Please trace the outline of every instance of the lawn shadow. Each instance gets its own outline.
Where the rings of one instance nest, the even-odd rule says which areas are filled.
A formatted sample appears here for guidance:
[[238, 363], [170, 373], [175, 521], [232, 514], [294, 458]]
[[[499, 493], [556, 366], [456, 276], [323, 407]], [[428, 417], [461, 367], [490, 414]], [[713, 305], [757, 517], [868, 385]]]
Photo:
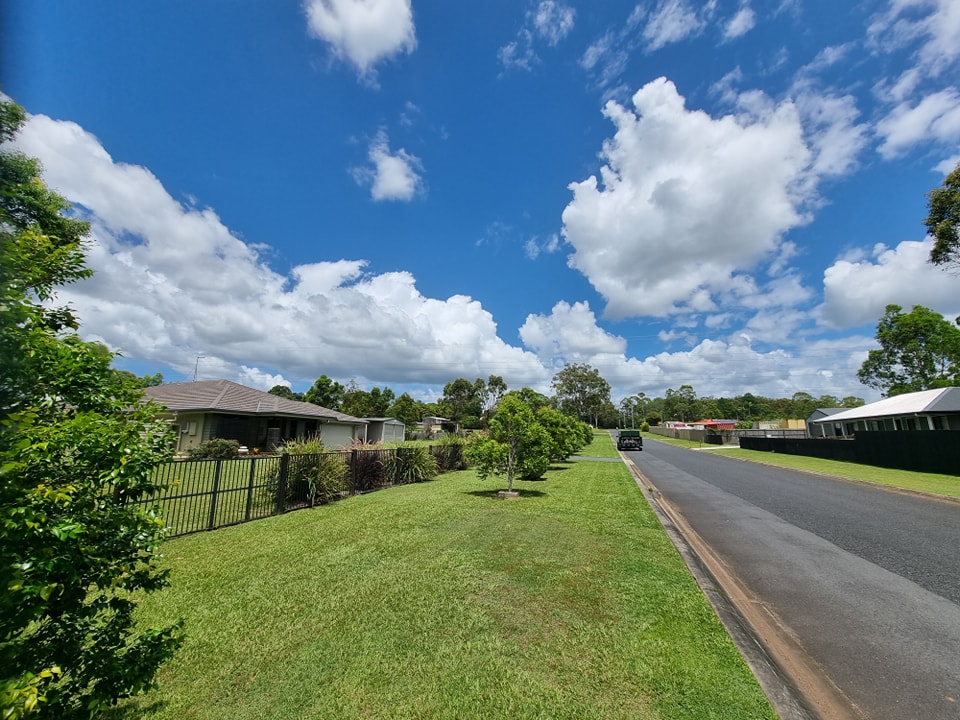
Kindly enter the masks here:
[[[471, 495], [476, 497], [489, 498], [498, 498], [498, 493], [506, 488], [497, 488], [489, 490], [481, 490], [467, 491], [465, 494]], [[514, 485], [514, 490], [519, 493], [520, 497], [541, 497], [548, 494], [543, 491], [518, 488]]]

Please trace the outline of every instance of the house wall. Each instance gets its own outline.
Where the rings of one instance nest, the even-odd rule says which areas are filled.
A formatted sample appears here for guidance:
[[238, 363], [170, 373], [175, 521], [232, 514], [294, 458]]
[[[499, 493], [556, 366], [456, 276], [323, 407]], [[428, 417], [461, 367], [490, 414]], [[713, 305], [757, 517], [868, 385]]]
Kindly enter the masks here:
[[178, 452], [185, 452], [190, 449], [199, 446], [204, 440], [209, 439], [212, 423], [208, 422], [208, 416], [202, 413], [183, 413], [176, 416], [174, 423], [179, 429], [176, 448]]
[[321, 423], [320, 428], [320, 436], [326, 448], [337, 448], [352, 444], [356, 436], [355, 430], [358, 426], [336, 423]]
[[405, 439], [405, 426], [401, 423], [386, 423], [383, 427], [383, 442], [387, 443], [396, 442], [403, 442]]
[[814, 421], [809, 424], [810, 435], [814, 437], [833, 436], [843, 436], [850, 437], [860, 432], [960, 430], [960, 414], [954, 413], [950, 414], [915, 415], [858, 420], [839, 422], [826, 418], [820, 421]]

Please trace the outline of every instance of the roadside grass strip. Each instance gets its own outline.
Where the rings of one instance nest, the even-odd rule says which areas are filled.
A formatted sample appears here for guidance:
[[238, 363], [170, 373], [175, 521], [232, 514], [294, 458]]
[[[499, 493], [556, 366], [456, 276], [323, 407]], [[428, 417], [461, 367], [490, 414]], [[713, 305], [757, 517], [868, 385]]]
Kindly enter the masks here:
[[892, 487], [956, 498], [960, 498], [960, 475], [950, 475], [885, 468], [835, 460], [735, 448], [724, 448], [713, 451], [731, 457], [788, 468], [852, 479]]
[[593, 457], [606, 458], [619, 458], [619, 454], [608, 430], [595, 430], [593, 436], [591, 443], [586, 447], [577, 453], [578, 457], [585, 458]]
[[693, 441], [663, 437], [652, 434], [644, 434], [645, 439], [690, 448], [706, 448], [712, 453], [725, 455], [734, 458], [786, 468], [845, 478], [897, 488], [960, 499], [960, 475], [951, 475], [920, 472], [880, 467], [828, 459], [744, 449], [734, 446], [715, 446]]
[[624, 464], [575, 461], [551, 469], [545, 480], [515, 483], [521, 497], [506, 501], [495, 496], [501, 483], [479, 481], [472, 471], [453, 472], [428, 483], [401, 486], [337, 503], [173, 540], [164, 546], [173, 585], [144, 599], [139, 611], [144, 624], [185, 618], [188, 637], [178, 654], [158, 675], [158, 687], [145, 696], [127, 701], [110, 717], [146, 719], [437, 718], [755, 719], [776, 717], [762, 691], [684, 565]]

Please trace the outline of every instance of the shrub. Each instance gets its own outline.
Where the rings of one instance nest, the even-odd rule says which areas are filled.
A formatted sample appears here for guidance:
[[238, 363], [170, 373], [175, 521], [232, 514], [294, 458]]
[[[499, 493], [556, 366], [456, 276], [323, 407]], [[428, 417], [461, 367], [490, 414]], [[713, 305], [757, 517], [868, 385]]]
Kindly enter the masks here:
[[[283, 452], [289, 455], [286, 491], [284, 500], [288, 503], [308, 502], [311, 506], [318, 502], [324, 503], [341, 496], [346, 489], [349, 476], [349, 467], [340, 452], [326, 452], [322, 442], [318, 436], [287, 441], [282, 448]], [[279, 481], [279, 468], [278, 475], [270, 486], [273, 493], [277, 492]]]
[[358, 444], [351, 448], [353, 492], [365, 492], [384, 487], [390, 482], [390, 474], [386, 469], [386, 458], [393, 453], [377, 446], [364, 444]]
[[11, 720], [25, 716], [41, 720], [85, 720], [98, 716], [117, 701], [149, 687], [158, 668], [182, 642], [180, 624], [149, 628], [134, 615], [140, 598], [167, 585], [169, 572], [160, 565], [159, 545], [165, 533], [158, 509], [139, 505], [159, 489], [153, 480], [155, 467], [170, 456], [172, 436], [157, 404], [143, 402], [143, 392], [129, 377], [110, 367], [114, 354], [101, 344], [83, 341], [75, 332], [79, 324], [69, 307], [56, 305], [57, 287], [91, 275], [83, 257], [90, 225], [74, 217], [66, 200], [47, 188], [40, 176], [40, 163], [9, 146], [26, 118], [22, 107], [0, 99], [0, 718]]
[[203, 442], [199, 446], [188, 449], [188, 455], [190, 459], [228, 459], [237, 456], [240, 445], [239, 441], [233, 439], [213, 438]]
[[386, 473], [395, 483], [402, 484], [432, 480], [438, 473], [437, 461], [430, 452], [429, 448], [422, 445], [410, 445], [404, 444], [397, 447], [386, 458]]
[[535, 424], [529, 428], [519, 443], [517, 462], [517, 474], [521, 479], [530, 480], [538, 479], [546, 473], [550, 464], [550, 453], [552, 445], [552, 439], [548, 431], [539, 424]]
[[650, 426], [647, 422], [643, 422], [641, 426], [641, 432], [650, 432]]
[[431, 445], [430, 450], [437, 463], [438, 472], [442, 473], [466, 469], [468, 462], [465, 452], [466, 443], [462, 438], [446, 437]]
[[485, 433], [477, 433], [472, 435], [465, 449], [465, 453], [471, 465], [475, 468], [478, 478], [485, 480], [492, 475], [504, 474], [510, 447], [505, 443], [492, 439]]

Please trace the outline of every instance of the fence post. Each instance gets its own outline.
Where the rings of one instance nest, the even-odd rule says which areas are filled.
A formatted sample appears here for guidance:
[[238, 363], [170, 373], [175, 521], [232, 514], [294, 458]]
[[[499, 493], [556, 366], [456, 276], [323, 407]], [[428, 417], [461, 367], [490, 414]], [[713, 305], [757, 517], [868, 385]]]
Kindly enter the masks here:
[[249, 522], [252, 512], [252, 500], [255, 481], [255, 466], [258, 458], [254, 456], [251, 457], [249, 478], [246, 504], [245, 511], [245, 520]]
[[359, 494], [357, 487], [358, 464], [358, 457], [359, 451], [354, 447], [350, 452], [351, 480], [351, 495]]
[[278, 479], [276, 503], [276, 510], [277, 514], [281, 514], [285, 512], [286, 508], [286, 497], [288, 473], [289, 469], [290, 455], [285, 452], [280, 456], [280, 465], [278, 475]]
[[211, 502], [207, 529], [212, 531], [216, 526], [216, 516], [218, 493], [221, 473], [221, 469], [223, 460], [215, 460], [215, 471], [211, 496]]

